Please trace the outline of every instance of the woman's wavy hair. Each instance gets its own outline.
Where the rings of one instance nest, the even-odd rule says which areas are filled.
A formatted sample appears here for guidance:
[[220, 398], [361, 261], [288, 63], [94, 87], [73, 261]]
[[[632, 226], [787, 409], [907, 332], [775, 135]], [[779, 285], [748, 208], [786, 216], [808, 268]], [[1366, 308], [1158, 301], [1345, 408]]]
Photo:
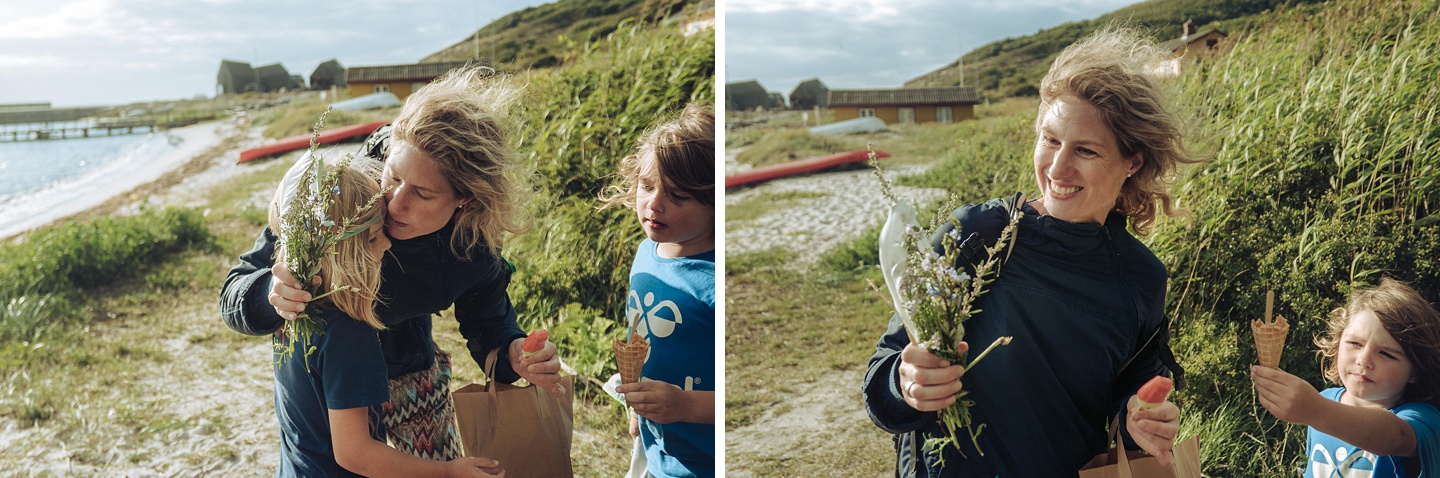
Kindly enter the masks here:
[[1152, 74], [1167, 56], [1153, 41], [1128, 28], [1108, 26], [1063, 50], [1041, 82], [1039, 114], [1036, 121], [1037, 135], [1046, 111], [1061, 97], [1070, 96], [1080, 99], [1097, 108], [1110, 130], [1115, 134], [1120, 152], [1126, 159], [1140, 153], [1144, 159], [1141, 168], [1125, 181], [1113, 211], [1126, 215], [1137, 235], [1146, 235], [1156, 219], [1158, 205], [1168, 216], [1185, 215], [1166, 191], [1180, 164], [1197, 163], [1205, 159], [1194, 154], [1186, 146], [1186, 122], [1170, 104], [1164, 87]]
[[468, 261], [472, 252], [482, 247], [494, 257], [499, 257], [506, 233], [519, 234], [529, 228], [525, 207], [530, 191], [524, 187], [523, 174], [510, 141], [512, 126], [505, 113], [518, 92], [488, 67], [466, 67], [448, 73], [408, 97], [392, 128], [393, 141], [402, 141], [423, 151], [435, 159], [442, 173], [459, 198], [468, 198], [472, 201], [456, 211], [452, 220], [456, 224], [449, 244], [456, 257]]
[[654, 127], [643, 135], [637, 153], [622, 159], [616, 184], [608, 188], [610, 195], [601, 195], [601, 209], [621, 205], [634, 208], [637, 182], [645, 166], [641, 160], [648, 156], [653, 156], [660, 175], [677, 189], [694, 198], [703, 205], [713, 207], [715, 203], [714, 159], [715, 155], [715, 119], [712, 111], [691, 103], [683, 109], [677, 117]]
[[[337, 292], [323, 299], [330, 302], [342, 312], [379, 330], [386, 328], [374, 310], [381, 279], [381, 258], [370, 253], [369, 242], [374, 234], [384, 234], [383, 228], [374, 228], [373, 231], [359, 233], [336, 243], [335, 253], [322, 258], [320, 275], [322, 279], [320, 293], [330, 290], [337, 283], [358, 289]], [[338, 196], [327, 213], [332, 218], [349, 218], [380, 192], [380, 170], [357, 160], [340, 170]], [[269, 207], [269, 226], [272, 231], [281, 231], [281, 205], [283, 190], [278, 190]], [[386, 212], [382, 202], [378, 202], [357, 219], [356, 224], [365, 224]], [[277, 241], [274, 260], [278, 263], [284, 260], [286, 252], [283, 241]], [[325, 161], [327, 169], [341, 166], [341, 162]]]
[[1373, 313], [1386, 331], [1400, 344], [1413, 367], [1418, 380], [1406, 386], [1402, 398], [1406, 402], [1426, 402], [1440, 407], [1440, 314], [1417, 292], [1402, 281], [1384, 277], [1377, 286], [1370, 288], [1358, 288], [1353, 291], [1347, 304], [1330, 312], [1327, 336], [1315, 340], [1322, 358], [1322, 367], [1325, 379], [1335, 383], [1341, 383], [1340, 365], [1337, 358], [1343, 332], [1354, 315], [1367, 310]]

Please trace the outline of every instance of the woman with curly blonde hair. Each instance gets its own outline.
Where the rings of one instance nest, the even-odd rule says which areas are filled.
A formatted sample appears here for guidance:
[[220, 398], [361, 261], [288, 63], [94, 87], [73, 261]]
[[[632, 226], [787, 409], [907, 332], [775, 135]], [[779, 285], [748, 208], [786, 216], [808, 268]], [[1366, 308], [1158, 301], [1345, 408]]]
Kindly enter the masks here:
[[[1147, 73], [1165, 57], [1152, 41], [1127, 29], [1105, 28], [1067, 48], [1060, 54], [1041, 83], [1033, 163], [1039, 199], [1024, 202], [1023, 195], [963, 206], [952, 213], [963, 241], [949, 259], [968, 269], [983, 258], [964, 255], [994, 243], [1013, 215], [1019, 215], [1015, 241], [1008, 247], [1001, 272], [975, 306], [983, 312], [966, 322], [965, 340], [956, 347], [962, 357], [972, 343], [988, 344], [1002, 336], [1014, 336], [1010, 344], [988, 355], [985, 366], [969, 372], [911, 343], [896, 316], [870, 360], [863, 390], [869, 414], [878, 427], [896, 435], [898, 476], [1072, 476], [1093, 456], [1107, 449], [1106, 425], [1119, 418], [1123, 435], [1165, 463], [1171, 461], [1180, 410], [1168, 400], [1155, 408], [1138, 409], [1134, 392], [1154, 376], [1174, 374], [1180, 387], [1184, 378], [1170, 351], [1164, 310], [1167, 270], [1154, 254], [1134, 236], [1146, 234], [1158, 211], [1177, 214], [1164, 183], [1180, 164], [1199, 161], [1185, 146], [1185, 127], [1158, 80]], [[936, 412], [954, 403], [962, 390], [967, 393], [973, 423], [985, 425], [976, 445], [967, 440], [942, 450], [923, 449], [925, 439], [943, 434]]]
[[[558, 385], [560, 364], [554, 344], [547, 341], [542, 352], [523, 358], [519, 346], [527, 334], [517, 326], [516, 313], [506, 292], [513, 269], [501, 255], [505, 235], [525, 231], [524, 207], [526, 191], [511, 143], [511, 124], [504, 115], [516, 91], [487, 67], [456, 69], [408, 97], [393, 126], [375, 132], [362, 148], [361, 154], [385, 161], [381, 179], [387, 205], [384, 230], [393, 243], [384, 261], [377, 314], [387, 328], [380, 335], [390, 380], [390, 400], [381, 408], [390, 442], [408, 453], [427, 458], [450, 459], [461, 453], [449, 398], [450, 356], [437, 348], [431, 335], [431, 315], [451, 307], [472, 358], [482, 365], [490, 352], [497, 351], [496, 378], [507, 383], [523, 378], [558, 395], [566, 392]], [[231, 271], [222, 292], [221, 310], [227, 325], [244, 334], [265, 335], [279, 328], [283, 320], [293, 320], [311, 298], [283, 265], [271, 261], [268, 253], [274, 246], [274, 233], [267, 228]]]

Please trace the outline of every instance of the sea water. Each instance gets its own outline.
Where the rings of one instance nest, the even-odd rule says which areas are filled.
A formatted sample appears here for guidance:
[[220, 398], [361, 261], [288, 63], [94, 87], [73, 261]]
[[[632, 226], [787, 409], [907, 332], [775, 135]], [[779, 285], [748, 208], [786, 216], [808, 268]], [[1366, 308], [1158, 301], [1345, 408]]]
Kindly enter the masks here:
[[0, 239], [90, 207], [145, 182], [152, 181], [214, 141], [213, 127], [197, 125], [181, 129], [142, 134], [15, 142], [0, 142]]
[[116, 136], [37, 141], [0, 142], [0, 204], [0, 208], [13, 201], [22, 201], [26, 195], [48, 189], [59, 188], [101, 168], [154, 147], [150, 144], [164, 140], [163, 135], [140, 134]]

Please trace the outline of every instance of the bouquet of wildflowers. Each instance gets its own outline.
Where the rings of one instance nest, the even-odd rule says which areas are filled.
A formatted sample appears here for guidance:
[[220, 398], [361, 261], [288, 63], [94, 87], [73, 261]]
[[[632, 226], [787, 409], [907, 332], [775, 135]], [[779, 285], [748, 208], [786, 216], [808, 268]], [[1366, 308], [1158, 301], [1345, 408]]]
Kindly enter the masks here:
[[[279, 241], [287, 268], [298, 278], [311, 278], [320, 275], [323, 259], [335, 253], [335, 247], [341, 241], [365, 231], [384, 215], [377, 215], [362, 225], [357, 221], [377, 204], [384, 192], [377, 193], [351, 217], [337, 220], [329, 215], [340, 192], [339, 184], [341, 171], [348, 167], [354, 155], [348, 155], [327, 174], [323, 158], [315, 154], [319, 133], [323, 128], [328, 108], [315, 125], [309, 149], [286, 174], [280, 185]], [[312, 344], [314, 336], [325, 333], [320, 319], [310, 313], [316, 309], [319, 300], [337, 292], [358, 289], [348, 285], [331, 285], [330, 290], [321, 293], [325, 285], [317, 285], [308, 280], [301, 279], [302, 288], [313, 296], [303, 311], [277, 331], [273, 345], [279, 356], [277, 361], [280, 365], [298, 349], [303, 350], [307, 368], [308, 358], [316, 349]]]
[[[879, 256], [881, 269], [894, 306], [912, 342], [952, 364], [961, 364], [969, 371], [995, 347], [1009, 343], [1011, 337], [1000, 337], [971, 361], [955, 350], [965, 335], [964, 323], [981, 310], [973, 308], [974, 301], [983, 294], [998, 272], [1001, 250], [1007, 246], [1019, 219], [1019, 213], [1013, 215], [995, 245], [987, 248], [985, 259], [974, 266], [975, 278], [957, 266], [956, 259], [962, 237], [958, 221], [946, 214], [954, 228], [939, 238], [941, 254], [930, 243], [935, 227], [923, 228], [917, 223], [915, 208], [895, 197], [872, 148], [870, 158], [883, 192], [892, 205], [879, 239]], [[985, 425], [972, 423], [969, 411], [974, 402], [967, 398], [968, 390], [960, 390], [954, 404], [938, 412], [945, 435], [927, 440], [925, 447], [941, 457], [943, 446], [960, 447], [960, 429], [964, 430], [979, 451], [978, 437]]]

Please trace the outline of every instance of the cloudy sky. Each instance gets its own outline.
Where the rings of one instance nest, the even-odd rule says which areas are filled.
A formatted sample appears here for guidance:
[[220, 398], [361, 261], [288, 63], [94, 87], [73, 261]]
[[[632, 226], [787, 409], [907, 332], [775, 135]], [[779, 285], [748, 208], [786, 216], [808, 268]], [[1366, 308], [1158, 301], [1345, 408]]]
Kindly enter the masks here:
[[218, 69], [222, 58], [243, 61], [258, 66], [279, 62], [292, 73], [308, 77], [319, 63], [335, 57], [344, 67], [411, 63], [467, 37], [481, 26], [509, 13], [547, 0], [304, 0], [62, 0], [8, 1], [0, 2], [0, 103], [52, 102], [54, 106], [110, 105], [140, 101], [214, 95]]
[[905, 81], [950, 63], [965, 52], [1002, 38], [1026, 35], [1070, 21], [1094, 18], [1140, 0], [723, 0], [725, 11], [725, 82], [757, 80], [768, 90], [788, 95], [803, 80], [818, 77], [830, 88], [899, 88]]

